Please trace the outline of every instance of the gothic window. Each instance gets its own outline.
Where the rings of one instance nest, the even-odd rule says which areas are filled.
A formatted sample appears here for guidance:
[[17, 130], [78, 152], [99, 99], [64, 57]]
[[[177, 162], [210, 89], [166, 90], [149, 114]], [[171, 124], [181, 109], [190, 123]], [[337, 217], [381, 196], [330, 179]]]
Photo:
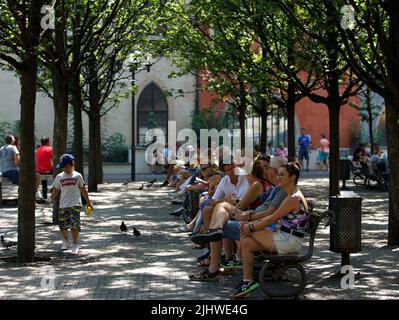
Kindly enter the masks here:
[[138, 134], [137, 132], [139, 146], [144, 146], [150, 142], [145, 140], [145, 135], [148, 129], [158, 128], [164, 131], [165, 137], [165, 141], [167, 141], [168, 108], [166, 99], [161, 89], [154, 83], [149, 83], [142, 92], [138, 100], [137, 111]]

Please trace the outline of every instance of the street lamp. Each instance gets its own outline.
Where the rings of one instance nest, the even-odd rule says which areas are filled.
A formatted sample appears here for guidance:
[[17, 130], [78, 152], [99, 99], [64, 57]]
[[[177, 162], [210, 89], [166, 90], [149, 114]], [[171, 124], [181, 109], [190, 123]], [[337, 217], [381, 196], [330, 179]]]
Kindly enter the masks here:
[[132, 133], [131, 150], [131, 181], [135, 181], [136, 171], [135, 164], [136, 160], [135, 153], [135, 143], [136, 145], [135, 137], [135, 133], [136, 129], [135, 122], [136, 121], [135, 116], [135, 93], [134, 89], [135, 81], [135, 76], [137, 71], [145, 70], [149, 72], [152, 65], [149, 59], [147, 57], [147, 61], [146, 63], [142, 69], [139, 69], [139, 63], [132, 59], [134, 59], [135, 58], [131, 59], [130, 69], [132, 77], [131, 85], [132, 87], [132, 126], [131, 125], [132, 130], [131, 135]]

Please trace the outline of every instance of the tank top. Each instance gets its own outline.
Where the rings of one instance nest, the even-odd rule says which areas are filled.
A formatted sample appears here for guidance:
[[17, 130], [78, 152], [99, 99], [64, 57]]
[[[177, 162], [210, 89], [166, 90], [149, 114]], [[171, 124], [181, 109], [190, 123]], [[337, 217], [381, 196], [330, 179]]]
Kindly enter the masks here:
[[296, 192], [291, 195], [296, 198], [300, 203], [300, 208], [298, 211], [292, 212], [283, 217], [279, 220], [280, 225], [291, 229], [300, 231], [306, 233], [308, 229], [309, 225], [309, 220], [310, 216], [308, 212], [306, 212], [304, 204], [302, 199], [300, 195]]
[[262, 184], [263, 191], [257, 198], [248, 208], [250, 210], [254, 210], [264, 202], [265, 202], [269, 194], [268, 191], [274, 187], [274, 184], [272, 183], [267, 179], [258, 179], [257, 181]]

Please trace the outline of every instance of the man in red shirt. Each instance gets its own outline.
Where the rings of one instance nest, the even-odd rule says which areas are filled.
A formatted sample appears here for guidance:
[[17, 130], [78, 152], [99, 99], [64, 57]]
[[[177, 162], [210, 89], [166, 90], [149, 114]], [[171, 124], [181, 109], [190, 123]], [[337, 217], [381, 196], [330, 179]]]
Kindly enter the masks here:
[[41, 140], [41, 146], [35, 150], [36, 169], [37, 173], [42, 174], [52, 174], [53, 170], [53, 162], [52, 164], [53, 151], [52, 147], [48, 144], [50, 144], [49, 139], [48, 137], [44, 136]]
[[36, 199], [39, 200], [43, 197], [42, 196], [39, 191], [40, 179], [40, 174], [53, 174], [53, 164], [52, 160], [53, 154], [53, 148], [49, 145], [50, 143], [49, 137], [44, 136], [41, 140], [41, 146], [35, 150], [35, 154], [36, 170], [37, 174], [36, 185]]

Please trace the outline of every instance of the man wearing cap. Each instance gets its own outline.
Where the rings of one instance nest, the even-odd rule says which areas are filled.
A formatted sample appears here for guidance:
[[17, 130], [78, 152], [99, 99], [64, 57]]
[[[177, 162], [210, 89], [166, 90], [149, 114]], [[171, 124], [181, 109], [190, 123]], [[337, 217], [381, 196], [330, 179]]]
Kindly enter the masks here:
[[60, 196], [59, 214], [59, 226], [63, 236], [63, 241], [61, 250], [68, 250], [68, 229], [71, 229], [73, 241], [71, 254], [76, 255], [79, 253], [79, 248], [78, 241], [80, 229], [80, 213], [82, 209], [81, 193], [84, 197], [88, 207], [92, 208], [82, 175], [74, 170], [74, 157], [68, 153], [61, 156], [60, 161], [55, 168], [64, 170], [59, 174], [56, 177], [53, 184], [53, 189], [51, 197], [53, 200]]

